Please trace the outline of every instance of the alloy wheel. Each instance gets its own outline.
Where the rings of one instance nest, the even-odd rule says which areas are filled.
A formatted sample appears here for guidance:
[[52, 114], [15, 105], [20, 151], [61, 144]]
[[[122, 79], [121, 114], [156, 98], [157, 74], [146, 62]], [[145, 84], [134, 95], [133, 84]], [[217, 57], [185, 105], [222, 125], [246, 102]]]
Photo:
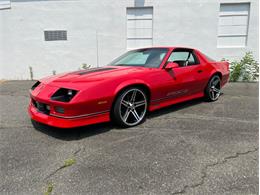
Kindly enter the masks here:
[[217, 100], [221, 93], [220, 88], [220, 79], [217, 75], [216, 77], [213, 77], [210, 83], [209, 94], [210, 98], [214, 101]]
[[147, 107], [147, 100], [146, 96], [143, 91], [140, 90], [136, 88], [135, 88], [127, 91], [123, 96], [121, 100], [119, 110], [121, 119], [125, 124], [129, 126], [133, 126], [136, 125], [142, 121], [146, 113]]

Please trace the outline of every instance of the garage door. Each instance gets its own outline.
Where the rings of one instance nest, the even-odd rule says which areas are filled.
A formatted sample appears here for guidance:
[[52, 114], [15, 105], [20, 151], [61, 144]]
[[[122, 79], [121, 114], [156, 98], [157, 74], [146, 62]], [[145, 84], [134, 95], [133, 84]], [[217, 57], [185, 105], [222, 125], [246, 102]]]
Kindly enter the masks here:
[[6, 9], [11, 7], [11, 5], [10, 0], [0, 0], [0, 9]]
[[219, 19], [218, 36], [218, 46], [221, 47], [242, 47], [246, 46], [248, 26], [249, 14], [250, 4], [248, 3], [235, 3], [233, 4], [221, 4], [220, 7]]
[[152, 45], [153, 33], [153, 8], [151, 7], [144, 7], [140, 8], [127, 8], [127, 48], [129, 49], [143, 47], [150, 46]]

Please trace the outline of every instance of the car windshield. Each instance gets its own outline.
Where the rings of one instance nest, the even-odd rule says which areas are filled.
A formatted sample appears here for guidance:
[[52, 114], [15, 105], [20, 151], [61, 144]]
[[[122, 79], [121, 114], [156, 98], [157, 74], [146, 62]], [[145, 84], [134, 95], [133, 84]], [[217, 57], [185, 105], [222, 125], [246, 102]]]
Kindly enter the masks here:
[[151, 48], [147, 49], [141, 49], [130, 51], [124, 54], [113, 61], [108, 65], [117, 66], [137, 66], [153, 68], [157, 68], [159, 67], [168, 51], [168, 49], [164, 48]]

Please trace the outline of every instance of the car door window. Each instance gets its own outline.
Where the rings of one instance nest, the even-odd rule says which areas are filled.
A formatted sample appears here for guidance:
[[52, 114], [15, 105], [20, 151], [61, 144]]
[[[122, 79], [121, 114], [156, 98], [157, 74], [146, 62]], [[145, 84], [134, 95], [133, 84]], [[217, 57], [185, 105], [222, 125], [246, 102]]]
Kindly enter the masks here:
[[185, 60], [188, 58], [189, 52], [172, 52], [171, 56], [170, 56], [168, 61], [172, 61], [172, 62], [176, 61]]
[[173, 62], [174, 62], [178, 63], [180, 67], [182, 67], [192, 65], [198, 64], [196, 59], [193, 53], [194, 52], [188, 51], [173, 51], [168, 60], [168, 61]]

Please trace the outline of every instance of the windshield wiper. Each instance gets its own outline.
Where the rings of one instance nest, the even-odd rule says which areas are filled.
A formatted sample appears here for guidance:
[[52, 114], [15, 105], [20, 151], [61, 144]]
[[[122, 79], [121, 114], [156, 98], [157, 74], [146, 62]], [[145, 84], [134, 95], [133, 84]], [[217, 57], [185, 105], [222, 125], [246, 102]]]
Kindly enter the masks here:
[[130, 66], [126, 64], [115, 64], [117, 65], [113, 65], [116, 66]]

